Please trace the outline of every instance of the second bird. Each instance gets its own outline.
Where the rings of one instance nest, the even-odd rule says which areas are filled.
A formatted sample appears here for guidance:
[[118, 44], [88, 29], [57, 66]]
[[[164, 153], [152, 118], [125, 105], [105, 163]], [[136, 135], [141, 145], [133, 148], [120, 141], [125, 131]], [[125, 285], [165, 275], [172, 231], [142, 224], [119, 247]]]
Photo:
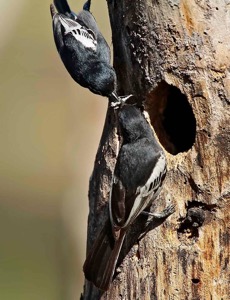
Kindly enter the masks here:
[[69, 6], [66, 0], [54, 0], [54, 3], [59, 13], [56, 13], [53, 5], [51, 3], [51, 13], [53, 20], [53, 30], [55, 43], [60, 56], [66, 68], [71, 76], [77, 83], [93, 92], [93, 93], [108, 97], [112, 97], [113, 100], [120, 102], [121, 98], [116, 95], [116, 83], [117, 83], [115, 70], [110, 64], [110, 50], [108, 45], [98, 28], [96, 21], [90, 12], [90, 0], [85, 3], [82, 11], [77, 14], [71, 11]]

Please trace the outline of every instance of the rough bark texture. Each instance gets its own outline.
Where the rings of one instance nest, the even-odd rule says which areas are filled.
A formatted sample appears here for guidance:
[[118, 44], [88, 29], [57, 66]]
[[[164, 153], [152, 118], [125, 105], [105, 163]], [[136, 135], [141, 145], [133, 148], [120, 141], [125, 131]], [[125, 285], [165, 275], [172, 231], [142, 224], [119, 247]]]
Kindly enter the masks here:
[[[144, 221], [140, 218], [132, 228], [125, 242], [119, 262], [118, 272], [108, 292], [102, 294], [89, 283], [85, 284], [84, 299], [197, 299], [229, 299], [230, 291], [229, 254], [230, 246], [229, 210], [230, 184], [229, 178], [230, 142], [229, 112], [230, 94], [230, 1], [226, 0], [144, 0], [108, 0], [113, 38], [114, 54], [114, 63], [118, 76], [121, 94], [135, 93], [138, 104], [144, 103], [154, 129], [167, 155], [168, 171], [164, 187], [155, 205], [158, 212], [171, 201], [176, 203], [177, 211], [162, 224], [155, 224], [140, 239], [140, 231]], [[114, 117], [112, 111], [108, 111], [102, 138], [99, 148], [91, 181], [89, 194], [90, 208], [88, 238], [88, 250], [104, 222], [103, 216], [107, 213], [107, 202], [111, 177], [117, 153], [115, 128], [112, 123]]]

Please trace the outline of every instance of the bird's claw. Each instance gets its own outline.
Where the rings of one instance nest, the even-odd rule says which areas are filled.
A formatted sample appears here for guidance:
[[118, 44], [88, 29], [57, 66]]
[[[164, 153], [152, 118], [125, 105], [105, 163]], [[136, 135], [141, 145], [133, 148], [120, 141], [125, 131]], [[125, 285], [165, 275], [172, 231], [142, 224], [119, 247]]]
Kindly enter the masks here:
[[123, 106], [129, 98], [133, 96], [133, 94], [131, 94], [127, 96], [117, 96], [116, 93], [112, 93], [113, 99], [115, 99], [115, 101], [111, 101], [110, 103], [110, 107], [115, 108], [113, 109], [117, 109]]
[[110, 102], [110, 107], [115, 108], [113, 109], [118, 109], [120, 107], [121, 103], [122, 102], [117, 102], [119, 101], [115, 102]]
[[133, 94], [129, 94], [131, 95], [123, 96], [119, 96], [119, 98], [122, 104], [123, 103], [124, 104], [129, 98], [133, 96]]
[[147, 215], [154, 218], [159, 219], [165, 218], [169, 216], [175, 212], [175, 205], [173, 204], [171, 204], [164, 209], [164, 210], [159, 213], [154, 213], [143, 211], [142, 214]]

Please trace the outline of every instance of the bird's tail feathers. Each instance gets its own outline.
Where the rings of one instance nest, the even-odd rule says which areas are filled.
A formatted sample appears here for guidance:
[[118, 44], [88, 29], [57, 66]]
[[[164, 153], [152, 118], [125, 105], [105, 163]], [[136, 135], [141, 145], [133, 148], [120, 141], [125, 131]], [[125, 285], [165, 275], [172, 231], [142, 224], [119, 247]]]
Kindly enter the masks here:
[[59, 13], [60, 13], [64, 14], [69, 13], [70, 15], [71, 11], [67, 1], [65, 0], [54, 0], [54, 4]]
[[56, 14], [55, 8], [53, 4], [50, 4], [50, 11], [52, 19], [53, 19]]
[[87, 0], [83, 6], [83, 10], [90, 11], [91, 1], [92, 0]]
[[125, 235], [125, 231], [121, 231], [119, 239], [115, 242], [113, 237], [110, 222], [108, 220], [95, 242], [85, 261], [83, 269], [85, 274], [86, 279], [90, 281], [98, 288], [102, 290], [108, 290], [108, 289], [113, 277], [117, 261], [124, 239]]

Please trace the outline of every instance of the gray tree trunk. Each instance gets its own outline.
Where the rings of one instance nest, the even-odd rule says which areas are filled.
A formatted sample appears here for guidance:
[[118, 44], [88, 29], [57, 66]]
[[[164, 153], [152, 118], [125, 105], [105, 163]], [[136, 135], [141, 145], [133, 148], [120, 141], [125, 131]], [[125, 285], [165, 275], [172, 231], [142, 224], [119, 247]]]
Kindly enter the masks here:
[[[138, 220], [131, 229], [123, 247], [116, 276], [108, 291], [103, 294], [86, 281], [83, 299], [160, 299], [189, 299], [193, 300], [230, 299], [229, 239], [230, 233], [229, 216], [230, 182], [229, 178], [230, 148], [230, 114], [229, 110], [230, 98], [230, 0], [122, 0], [108, 0], [108, 4], [112, 30], [114, 51], [114, 64], [119, 80], [119, 90], [121, 95], [131, 93], [136, 95], [137, 104], [144, 104], [155, 132], [167, 155], [168, 171], [164, 185], [156, 205], [158, 211], [164, 208], [169, 201], [177, 203], [177, 211], [162, 224], [155, 224], [141, 239], [139, 229], [144, 227], [143, 219]], [[113, 112], [108, 110], [104, 130], [95, 163], [95, 168], [90, 182], [89, 199], [90, 207], [88, 237], [88, 249], [90, 248], [105, 220], [111, 178], [117, 153], [117, 138]]]

